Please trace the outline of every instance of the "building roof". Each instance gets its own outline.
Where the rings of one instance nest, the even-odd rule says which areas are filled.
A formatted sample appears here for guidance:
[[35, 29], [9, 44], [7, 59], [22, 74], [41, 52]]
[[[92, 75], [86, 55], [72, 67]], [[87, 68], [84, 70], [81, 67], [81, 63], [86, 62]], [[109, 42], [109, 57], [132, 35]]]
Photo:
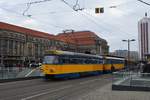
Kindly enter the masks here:
[[71, 32], [65, 33], [61, 33], [57, 35], [57, 39], [58, 39], [64, 42], [69, 43], [75, 44], [78, 45], [91, 45], [95, 44], [96, 40], [95, 42], [95, 38], [99, 37], [93, 32], [89, 31], [79, 31], [77, 32]]
[[107, 40], [102, 39], [95, 34], [94, 32], [88, 31], [81, 31], [73, 32], [61, 33], [57, 35], [56, 36], [45, 32], [42, 32], [26, 28], [19, 26], [14, 25], [2, 22], [0, 22], [0, 29], [8, 30], [21, 33], [32, 36], [37, 37], [49, 39], [52, 39], [60, 41], [71, 44], [77, 45], [81, 46], [79, 45], [93, 45], [95, 44], [97, 39], [99, 39], [105, 42]]
[[0, 22], [0, 29], [10, 30], [13, 31], [22, 33], [32, 36], [44, 38], [50, 39], [54, 39], [55, 37], [55, 36], [48, 33], [38, 31], [26, 28], [19, 26], [8, 24], [9, 23]]

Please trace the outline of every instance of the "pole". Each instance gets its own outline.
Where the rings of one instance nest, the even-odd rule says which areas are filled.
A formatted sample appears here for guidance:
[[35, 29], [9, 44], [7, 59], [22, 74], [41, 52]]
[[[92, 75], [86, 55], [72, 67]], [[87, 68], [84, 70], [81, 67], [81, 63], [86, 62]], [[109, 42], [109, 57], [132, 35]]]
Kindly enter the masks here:
[[127, 54], [128, 52], [127, 59], [127, 65], [128, 69], [131, 69], [130, 66], [131, 68], [130, 63], [130, 42], [135, 41], [135, 39], [129, 39], [125, 40], [121, 40], [124, 42], [127, 42], [128, 44], [128, 49]]
[[130, 40], [128, 38], [128, 66], [130, 70]]
[[69, 51], [70, 47], [69, 49], [69, 44], [67, 32], [69, 30], [64, 30], [63, 32], [67, 38], [66, 41], [67, 43], [67, 50], [66, 49], [66, 48], [63, 48], [67, 51], [68, 51]]
[[[78, 49], [78, 42], [75, 35], [74, 34], [74, 30], [71, 29], [72, 36], [75, 37], [72, 39], [74, 39], [76, 43], [75, 46], [75, 52], [79, 52]], [[72, 38], [72, 37], [71, 36], [71, 38]]]

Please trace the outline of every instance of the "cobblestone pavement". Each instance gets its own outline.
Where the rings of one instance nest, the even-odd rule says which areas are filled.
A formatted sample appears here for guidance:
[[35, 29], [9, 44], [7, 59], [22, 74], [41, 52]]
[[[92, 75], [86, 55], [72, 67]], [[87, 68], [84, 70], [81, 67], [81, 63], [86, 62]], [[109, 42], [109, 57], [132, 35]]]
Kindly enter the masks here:
[[78, 98], [75, 99], [77, 100], [150, 100], [150, 93], [148, 92], [131, 91], [115, 91], [111, 89], [111, 84], [108, 84], [104, 86], [104, 87], [96, 89], [96, 90], [89, 93]]

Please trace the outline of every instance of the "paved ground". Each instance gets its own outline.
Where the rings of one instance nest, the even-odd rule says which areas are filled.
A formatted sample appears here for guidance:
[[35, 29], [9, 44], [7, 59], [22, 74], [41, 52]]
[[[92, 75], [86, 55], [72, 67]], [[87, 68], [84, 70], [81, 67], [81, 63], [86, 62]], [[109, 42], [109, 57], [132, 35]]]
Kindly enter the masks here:
[[112, 92], [111, 88], [111, 84], [106, 84], [108, 85], [103, 86], [105, 87], [99, 88], [98, 89], [91, 92], [85, 95], [83, 95], [78, 98], [72, 99], [75, 100], [150, 100], [150, 93], [148, 92], [144, 92], [128, 91], [115, 91], [113, 90]]
[[77, 79], [68, 80], [60, 81], [45, 81], [42, 79], [38, 79], [22, 81], [6, 83], [0, 83], [0, 100], [149, 100], [150, 96], [149, 92], [136, 92], [116, 91], [112, 91], [111, 88], [111, 75], [102, 75], [100, 76], [96, 76], [88, 77]]

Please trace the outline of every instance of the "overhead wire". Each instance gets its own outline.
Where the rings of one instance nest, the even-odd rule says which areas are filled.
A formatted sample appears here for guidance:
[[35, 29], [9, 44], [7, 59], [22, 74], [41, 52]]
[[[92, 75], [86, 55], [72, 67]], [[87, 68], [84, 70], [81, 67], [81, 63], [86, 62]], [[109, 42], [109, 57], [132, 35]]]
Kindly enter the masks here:
[[[102, 26], [103, 25], [106, 25], [108, 29], [108, 27], [109, 25], [112, 29], [113, 28], [115, 27], [111, 25], [111, 27], [110, 24], [103, 21], [101, 21]], [[87, 15], [92, 17], [90, 18], [96, 19], [100, 20], [99, 19], [95, 17], [95, 18], [92, 18], [95, 16], [93, 16], [90, 14], [86, 12], [83, 12]], [[129, 34], [129, 33], [119, 29], [117, 26], [116, 29], [117, 27], [116, 31], [118, 31], [118, 30], [123, 33]], [[98, 25], [99, 25], [99, 24], [98, 23]]]
[[8, 12], [13, 13], [18, 16], [21, 17], [28, 18], [34, 20], [38, 22], [41, 22], [39, 23], [49, 27], [50, 26], [60, 29], [64, 29], [64, 28], [57, 25], [55, 25], [51, 23], [47, 23], [38, 19], [37, 19], [34, 17], [22, 16], [22, 14], [17, 12], [13, 10], [8, 9], [0, 7], [2, 9]]
[[[78, 12], [78, 10], [73, 8], [69, 3], [64, 0], [60, 0], [62, 1], [73, 10], [76, 12]], [[85, 18], [87, 18], [88, 20], [89, 22], [89, 20], [93, 23], [97, 25], [97, 23], [93, 20], [88, 17]], [[84, 15], [82, 13], [82, 17], [83, 15], [84, 17], [86, 16]], [[74, 5], [76, 5], [78, 1], [76, 1], [76, 4]], [[81, 10], [81, 9], [80, 8], [80, 10]], [[82, 8], [82, 10], [83, 10], [83, 9]]]
[[61, 0], [62, 2], [75, 11], [80, 11], [84, 9], [85, 8], [81, 8], [79, 4], [79, 2], [80, 1], [76, 0], [76, 3], [73, 5], [70, 4], [64, 0]]
[[[132, 35], [128, 33], [130, 32], [126, 32], [126, 31], [121, 29], [117, 27], [115, 27], [117, 29], [115, 30], [119, 32], [120, 30], [121, 33], [125, 33], [130, 35]], [[108, 26], [114, 27], [115, 26], [110, 25], [110, 24], [103, 21], [104, 22], [101, 21], [102, 24]], [[93, 16], [90, 14], [84, 11], [83, 10], [84, 13], [90, 16], [91, 16], [91, 17], [94, 21], [94, 19], [97, 17]], [[126, 4], [128, 3], [130, 2], [126, 2]], [[124, 4], [121, 4], [118, 6], [122, 5]], [[132, 2], [134, 1], [129, 1]], [[94, 18], [92, 17], [96, 17]], [[95, 22], [96, 22], [96, 21], [95, 20]], [[99, 25], [100, 25], [100, 24], [99, 23]]]
[[146, 2], [142, 0], [136, 0], [138, 1], [149, 6], [150, 6], [150, 3]]
[[65, 0], [61, 0], [62, 2], [72, 9], [73, 9], [72, 6], [73, 5], [71, 5], [67, 2]]
[[60, 14], [64, 13], [62, 14], [66, 13], [70, 13], [75, 11], [71, 11], [67, 10], [65, 11], [56, 11], [46, 12], [38, 13], [40, 12], [32, 14], [32, 16], [38, 15], [43, 16], [45, 16], [45, 14], [51, 14], [51, 15], [56, 14]]
[[[137, 17], [138, 14], [137, 14], [138, 12], [137, 11], [134, 11], [134, 12], [130, 13], [130, 15], [132, 14], [132, 16], [134, 16]], [[126, 5], [127, 3], [130, 3], [134, 1], [137, 1], [137, 0], [134, 0], [129, 2], [126, 2]], [[116, 5], [115, 8], [116, 8], [121, 5]], [[118, 25], [122, 25], [120, 23], [117, 23]], [[129, 15], [124, 15], [124, 17]], [[136, 7], [140, 7], [140, 6], [136, 6]], [[121, 30], [120, 28], [119, 30]], [[124, 30], [122, 30], [123, 32]], [[126, 33], [128, 33], [127, 31]], [[125, 13], [125, 10], [124, 10]], [[135, 3], [134, 3], [135, 4]], [[122, 5], [122, 4], [121, 4]], [[116, 27], [117, 28], [117, 27]], [[131, 35], [131, 34], [130, 35]]]
[[[86, 18], [96, 25], [101, 27], [102, 29], [102, 26], [98, 23], [92, 18], [88, 17], [87, 16], [82, 14], [82, 16], [86, 17]], [[77, 10], [75, 10], [71, 7], [75, 12]], [[70, 3], [65, 3], [68, 5]], [[76, 3], [77, 5], [78, 0]], [[87, 14], [86, 12], [85, 14]], [[88, 15], [89, 15], [89, 14], [88, 13]], [[92, 15], [92, 17], [93, 17], [93, 16]], [[106, 23], [105, 22], [105, 24], [106, 24]], [[108, 25], [107, 24], [107, 26], [108, 26]], [[104, 28], [105, 27], [103, 27], [103, 28]], [[105, 29], [106, 31], [106, 28]], [[107, 30], [108, 30], [108, 29], [107, 28]]]
[[[112, 25], [111, 28], [109, 28], [110, 25], [106, 23], [103, 22], [101, 22], [101, 24], [98, 24], [97, 21], [94, 20], [94, 18], [91, 17], [89, 15], [85, 13], [86, 18], [88, 18], [88, 16], [89, 16], [90, 21], [93, 23], [94, 22], [95, 25], [98, 27], [100, 33], [106, 33], [106, 34], [103, 34], [105, 36], [109, 34], [110, 35], [111, 33], [114, 33], [114, 32], [112, 32], [112, 30], [113, 28], [112, 28]], [[125, 32], [118, 31], [118, 29], [115, 30], [115, 31], [118, 31], [119, 33], [122, 33], [122, 35], [127, 36], [124, 34], [123, 33], [125, 33]], [[101, 32], [100, 28], [103, 29]], [[107, 26], [107, 27], [104, 27], [104, 26]], [[101, 24], [103, 24], [101, 25]]]
[[[26, 16], [26, 14], [25, 13], [30, 9], [31, 5], [41, 3], [49, 1], [53, 1], [51, 0], [39, 0], [37, 1], [32, 1], [34, 2], [31, 1], [27, 3], [26, 2], [27, 8], [23, 11], [22, 15], [25, 16]], [[27, 15], [27, 16], [28, 16], [29, 15]]]
[[[79, 1], [78, 0], [76, 0], [76, 2], [75, 5], [72, 6], [72, 5], [65, 1], [65, 0], [60, 0], [63, 1], [65, 4], [68, 5], [69, 7], [72, 8], [74, 11], [79, 11], [76, 9], [73, 8], [73, 6], [76, 6], [79, 5]], [[89, 20], [96, 25], [100, 26], [102, 28], [103, 27], [106, 30], [107, 29], [95, 21], [95, 22], [93, 18], [90, 18], [88, 17], [87, 19]], [[40, 3], [41, 1], [51, 1], [51, 0], [42, 0], [38, 2], [31, 2], [26, 4], [34, 4], [34, 3]], [[54, 27], [57, 27], [58, 28], [58, 26], [57, 25], [54, 25]], [[88, 15], [84, 15], [82, 14], [84, 17]], [[79, 6], [78, 10], [81, 7]], [[117, 6], [120, 6], [120, 5], [117, 5]], [[24, 15], [25, 15], [25, 12], [24, 12]], [[34, 18], [33, 16], [32, 18]], [[28, 8], [29, 9], [30, 7]], [[138, 1], [139, 1], [139, 0]], [[141, 1], [141, 0], [140, 1]], [[31, 6], [31, 5], [30, 6]], [[28, 11], [28, 10], [27, 10]], [[107, 30], [108, 30], [108, 29]]]
[[22, 15], [25, 16], [25, 14], [30, 8], [31, 4], [27, 3], [27, 8], [23, 11]]

